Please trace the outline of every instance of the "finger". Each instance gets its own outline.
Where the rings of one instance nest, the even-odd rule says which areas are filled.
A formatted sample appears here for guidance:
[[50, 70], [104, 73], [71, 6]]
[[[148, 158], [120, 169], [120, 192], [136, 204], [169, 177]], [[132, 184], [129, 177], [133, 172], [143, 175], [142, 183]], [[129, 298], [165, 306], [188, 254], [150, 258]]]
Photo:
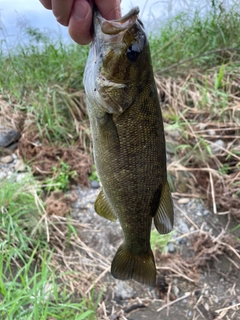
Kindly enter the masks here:
[[52, 8], [51, 0], [39, 0], [41, 3], [45, 8], [51, 10], [49, 9], [53, 9]]
[[72, 13], [69, 22], [69, 33], [73, 40], [78, 43], [84, 45], [90, 43], [92, 39], [90, 29], [91, 31], [92, 17], [92, 4], [85, 0], [75, 0], [72, 10]]
[[59, 23], [65, 26], [67, 26], [69, 22], [69, 20], [71, 13], [74, 0], [52, 0], [52, 10], [56, 18]]
[[95, 0], [95, 2], [100, 12], [104, 18], [108, 20], [112, 20], [121, 18], [121, 10], [120, 6], [121, 0], [104, 1], [102, 0]]

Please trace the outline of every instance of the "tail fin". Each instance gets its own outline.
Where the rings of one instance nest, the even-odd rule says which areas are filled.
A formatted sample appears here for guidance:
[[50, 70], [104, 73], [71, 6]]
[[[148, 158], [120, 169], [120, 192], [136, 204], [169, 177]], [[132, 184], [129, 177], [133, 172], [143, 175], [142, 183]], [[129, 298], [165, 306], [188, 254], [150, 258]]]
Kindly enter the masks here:
[[149, 254], [135, 255], [124, 248], [124, 243], [119, 248], [112, 262], [111, 268], [111, 272], [112, 276], [116, 278], [121, 280], [125, 280], [132, 279], [136, 281], [146, 285], [155, 286], [156, 280], [156, 270], [153, 253], [149, 247]]

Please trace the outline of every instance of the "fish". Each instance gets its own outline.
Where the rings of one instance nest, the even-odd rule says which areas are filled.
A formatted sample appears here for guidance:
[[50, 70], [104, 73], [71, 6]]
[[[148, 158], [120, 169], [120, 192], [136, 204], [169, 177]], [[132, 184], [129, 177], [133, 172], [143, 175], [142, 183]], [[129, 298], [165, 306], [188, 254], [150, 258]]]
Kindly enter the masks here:
[[156, 268], [153, 254], [150, 244], [150, 237], [152, 221], [160, 234], [169, 233], [173, 228], [174, 212], [170, 189], [167, 179], [165, 140], [163, 122], [159, 99], [154, 77], [148, 40], [143, 24], [139, 18], [139, 7], [134, 7], [130, 12], [117, 20], [105, 20], [95, 8], [93, 16], [93, 38], [84, 72], [84, 86], [86, 94], [86, 101], [93, 143], [93, 154], [97, 172], [101, 182], [101, 188], [94, 205], [97, 214], [111, 221], [119, 220], [123, 233], [123, 241], [116, 253], [111, 265], [111, 273], [114, 278], [122, 280], [128, 280], [132, 279], [144, 285], [154, 286], [156, 282]]

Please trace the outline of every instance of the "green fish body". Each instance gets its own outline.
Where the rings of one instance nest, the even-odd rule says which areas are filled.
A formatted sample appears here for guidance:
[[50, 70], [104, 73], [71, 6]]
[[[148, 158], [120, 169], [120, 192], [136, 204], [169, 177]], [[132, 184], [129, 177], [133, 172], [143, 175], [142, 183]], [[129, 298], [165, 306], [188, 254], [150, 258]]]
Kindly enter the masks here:
[[153, 286], [156, 280], [156, 269], [153, 255], [150, 245], [150, 237], [152, 218], [159, 233], [165, 234], [172, 230], [173, 222], [173, 206], [169, 186], [167, 180], [165, 140], [163, 124], [158, 95], [154, 79], [148, 42], [142, 22], [138, 18], [139, 8], [133, 8], [130, 12], [119, 20], [107, 21], [96, 11], [94, 15], [94, 37], [84, 75], [84, 83], [87, 99], [87, 106], [90, 122], [93, 141], [94, 158], [98, 174], [102, 184], [102, 188], [95, 203], [95, 209], [98, 214], [112, 221], [119, 219], [124, 235], [124, 240], [112, 261], [111, 272], [114, 277], [122, 280], [133, 279], [141, 283]]

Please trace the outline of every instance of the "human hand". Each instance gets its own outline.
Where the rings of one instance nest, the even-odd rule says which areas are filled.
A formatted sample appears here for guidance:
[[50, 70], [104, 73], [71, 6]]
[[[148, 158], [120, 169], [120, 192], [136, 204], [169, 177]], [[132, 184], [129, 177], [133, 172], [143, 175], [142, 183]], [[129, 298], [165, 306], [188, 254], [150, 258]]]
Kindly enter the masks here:
[[76, 42], [83, 45], [90, 43], [92, 39], [91, 33], [92, 15], [92, 8], [94, 3], [95, 3], [103, 17], [108, 20], [119, 19], [121, 16], [120, 4], [121, 0], [39, 0], [46, 9], [52, 10], [58, 22], [63, 25], [68, 27], [69, 33], [72, 39]]

